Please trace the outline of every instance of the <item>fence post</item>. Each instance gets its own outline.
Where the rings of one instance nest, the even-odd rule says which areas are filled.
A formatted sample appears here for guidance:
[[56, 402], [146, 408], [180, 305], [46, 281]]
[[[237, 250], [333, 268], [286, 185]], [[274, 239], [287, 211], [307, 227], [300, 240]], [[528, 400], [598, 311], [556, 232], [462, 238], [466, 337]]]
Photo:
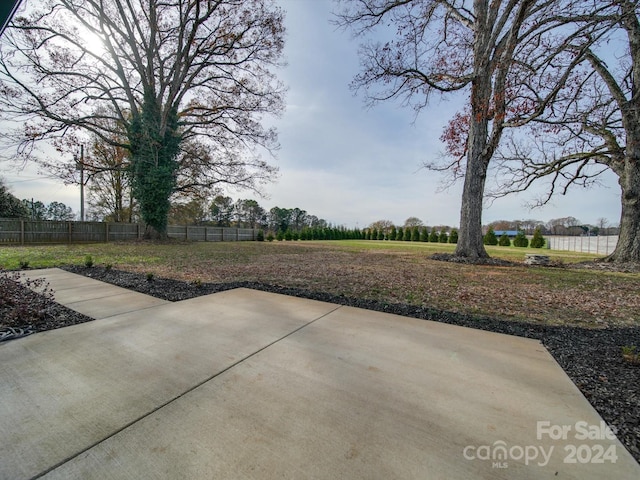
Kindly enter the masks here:
[[68, 242], [71, 243], [72, 243], [72, 222], [70, 221], [68, 221]]
[[108, 243], [109, 239], [109, 223], [107, 222], [105, 222], [105, 242]]
[[24, 220], [22, 220], [20, 221], [21, 227], [20, 231], [21, 245], [24, 245], [25, 237], [25, 231]]

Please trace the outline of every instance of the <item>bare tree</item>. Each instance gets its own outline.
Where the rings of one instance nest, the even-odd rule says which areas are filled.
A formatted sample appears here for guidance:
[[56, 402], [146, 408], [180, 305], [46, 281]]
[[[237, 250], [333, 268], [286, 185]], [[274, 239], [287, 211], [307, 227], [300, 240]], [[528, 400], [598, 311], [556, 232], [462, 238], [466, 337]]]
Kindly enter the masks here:
[[424, 225], [424, 223], [419, 218], [415, 217], [408, 217], [405, 221], [403, 227], [404, 225], [404, 228], [410, 227], [408, 228], [417, 227], [415, 226], [420, 227]]
[[[526, 142], [516, 134], [510, 138], [501, 154], [502, 171], [506, 179], [500, 193], [526, 190], [530, 185], [542, 179], [546, 180], [549, 187], [545, 195], [535, 201], [535, 205], [545, 205], [556, 194], [565, 194], [571, 186], [588, 187], [597, 184], [602, 173], [612, 170], [617, 176], [621, 191], [621, 205], [620, 234], [616, 249], [605, 260], [617, 262], [640, 262], [640, 8], [637, 1], [608, 1], [599, 3], [599, 15], [590, 15], [588, 4], [570, 18], [576, 29], [582, 28], [582, 22], [592, 22], [594, 34], [588, 38], [575, 36], [566, 44], [567, 51], [579, 52], [580, 67], [574, 70], [572, 77], [556, 100], [553, 109], [549, 109], [529, 125]], [[616, 45], [616, 56], [610, 55], [612, 45]]]
[[[117, 124], [124, 126], [127, 141], [115, 144], [130, 151], [133, 192], [139, 202], [142, 217], [153, 232], [164, 235], [171, 196], [177, 188], [181, 157], [191, 163], [199, 163], [199, 180], [213, 177], [207, 165], [225, 168], [221, 158], [232, 158], [234, 184], [254, 188], [257, 182], [270, 180], [275, 171], [265, 163], [256, 160], [260, 147], [272, 151], [277, 147], [276, 131], [262, 126], [262, 116], [282, 112], [284, 88], [276, 79], [272, 69], [280, 64], [284, 32], [282, 11], [269, 0], [168, 1], [144, 0], [48, 0], [37, 6], [28, 16], [15, 18], [6, 32], [0, 55], [0, 100], [6, 115], [25, 124], [18, 140], [18, 155], [30, 155], [36, 142], [66, 135], [75, 130], [93, 133], [107, 143], [113, 143], [113, 131], [107, 126]], [[96, 39], [98, 45], [87, 42], [88, 38]]]
[[[464, 132], [451, 144], [462, 145], [451, 163], [443, 167], [432, 166], [465, 176], [460, 219], [460, 232], [455, 255], [473, 257], [487, 257], [482, 238], [482, 206], [488, 167], [502, 136], [509, 111], [509, 100], [518, 94], [514, 91], [526, 81], [525, 71], [531, 67], [517, 57], [532, 54], [534, 48], [528, 46], [542, 43], [542, 36], [551, 31], [558, 2], [534, 0], [509, 1], [382, 0], [359, 0], [348, 3], [339, 16], [341, 25], [351, 27], [359, 36], [390, 23], [398, 29], [395, 39], [382, 43], [366, 43], [361, 49], [363, 69], [353, 82], [354, 88], [364, 90], [371, 104], [397, 97], [417, 111], [426, 106], [431, 94], [464, 91], [469, 95], [468, 109], [453, 120], [461, 127], [450, 132]], [[540, 98], [536, 108], [544, 108], [546, 98]]]

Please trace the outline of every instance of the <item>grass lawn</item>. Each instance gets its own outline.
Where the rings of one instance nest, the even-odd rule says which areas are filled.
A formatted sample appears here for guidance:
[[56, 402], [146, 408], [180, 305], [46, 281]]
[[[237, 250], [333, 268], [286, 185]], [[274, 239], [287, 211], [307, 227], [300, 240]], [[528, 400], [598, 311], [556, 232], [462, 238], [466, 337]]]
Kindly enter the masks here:
[[118, 269], [189, 281], [216, 282], [252, 281], [393, 303], [405, 303], [464, 313], [486, 315], [499, 318], [548, 324], [565, 324], [594, 327], [638, 325], [640, 318], [640, 274], [571, 268], [571, 263], [593, 260], [597, 256], [583, 253], [509, 247], [491, 247], [487, 249], [491, 256], [522, 263], [525, 253], [543, 253], [551, 256], [553, 261], [564, 264], [563, 268], [515, 266], [507, 267], [469, 265], [434, 261], [428, 257], [434, 253], [452, 253], [454, 245], [426, 243], [346, 240], [302, 242], [155, 243], [139, 242], [98, 244], [0, 247], [0, 267], [17, 270], [22, 262], [28, 262], [29, 269], [84, 264], [86, 256], [91, 255], [96, 269], [108, 264]]

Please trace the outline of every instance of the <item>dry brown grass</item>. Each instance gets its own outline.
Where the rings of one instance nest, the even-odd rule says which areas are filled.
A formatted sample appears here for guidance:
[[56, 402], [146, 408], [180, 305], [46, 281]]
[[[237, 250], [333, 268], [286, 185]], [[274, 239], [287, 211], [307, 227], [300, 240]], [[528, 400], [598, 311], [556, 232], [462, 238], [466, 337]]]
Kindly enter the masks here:
[[[430, 260], [430, 254], [449, 246], [400, 244], [390, 242], [293, 242], [185, 243], [154, 244], [146, 242], [96, 245], [8, 248], [0, 248], [0, 265], [17, 269], [18, 259], [28, 259], [32, 268], [70, 264], [82, 265], [87, 254], [92, 255], [98, 268], [107, 263], [118, 269], [187, 281], [224, 282], [250, 281], [393, 303], [403, 303], [457, 312], [484, 315], [505, 319], [551, 324], [563, 324], [596, 327], [630, 325], [638, 326], [640, 318], [640, 274], [574, 269], [569, 266], [560, 268], [516, 266], [504, 267], [459, 264]], [[511, 259], [525, 256], [511, 249], [491, 253]]]

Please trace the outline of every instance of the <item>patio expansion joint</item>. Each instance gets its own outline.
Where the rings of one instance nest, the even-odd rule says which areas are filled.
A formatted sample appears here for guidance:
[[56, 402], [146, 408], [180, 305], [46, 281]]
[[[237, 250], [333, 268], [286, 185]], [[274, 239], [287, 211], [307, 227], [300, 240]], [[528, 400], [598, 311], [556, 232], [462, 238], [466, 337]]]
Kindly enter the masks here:
[[333, 313], [342, 308], [342, 305], [335, 305], [335, 308], [311, 320], [253, 352], [245, 356], [223, 369], [199, 382], [186, 390], [117, 429], [110, 434], [86, 447], [67, 457], [38, 474], [32, 477], [32, 480], [39, 479], [70, 461], [122, 432], [138, 422], [150, 416], [183, 397], [199, 388], [207, 383], [234, 368], [245, 361], [255, 356], [274, 345]]

